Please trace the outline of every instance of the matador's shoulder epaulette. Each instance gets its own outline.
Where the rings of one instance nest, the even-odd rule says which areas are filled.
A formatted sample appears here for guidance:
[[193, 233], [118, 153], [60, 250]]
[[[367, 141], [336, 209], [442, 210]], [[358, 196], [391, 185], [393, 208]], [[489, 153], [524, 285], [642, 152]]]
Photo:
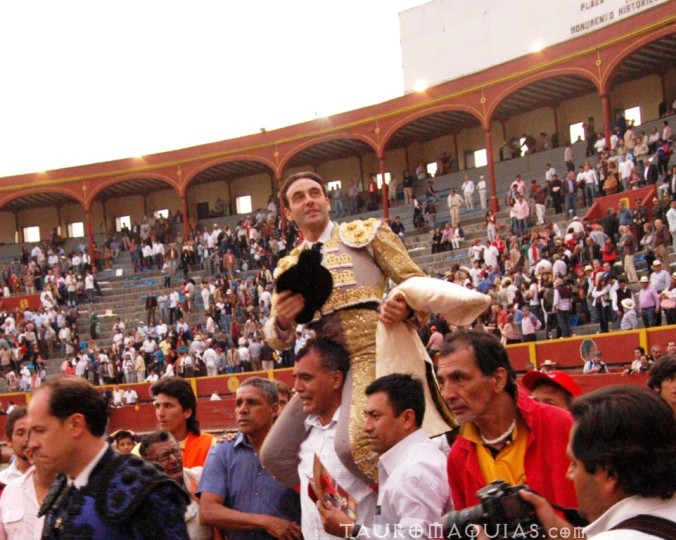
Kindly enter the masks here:
[[374, 239], [383, 222], [379, 219], [375, 218], [370, 218], [366, 220], [357, 220], [347, 223], [342, 223], [339, 230], [340, 238], [343, 243], [352, 248], [362, 248], [368, 246]]

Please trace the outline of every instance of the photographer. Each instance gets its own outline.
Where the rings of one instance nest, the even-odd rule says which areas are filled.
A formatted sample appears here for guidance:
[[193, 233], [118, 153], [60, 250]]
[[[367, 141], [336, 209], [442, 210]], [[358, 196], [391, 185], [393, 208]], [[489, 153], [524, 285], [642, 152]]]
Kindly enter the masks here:
[[461, 426], [459, 435], [451, 450], [448, 461], [448, 477], [455, 509], [461, 510], [478, 503], [477, 492], [487, 484], [499, 479], [507, 481], [511, 485], [525, 483], [552, 501], [563, 506], [576, 507], [576, 498], [573, 485], [565, 476], [569, 461], [565, 454], [565, 448], [572, 421], [570, 414], [562, 409], [538, 403], [526, 395], [525, 391], [517, 387], [515, 371], [510, 364], [506, 349], [500, 342], [488, 333], [464, 330], [453, 333], [442, 348], [437, 374], [443, 397]]
[[[571, 462], [568, 475], [573, 482], [579, 499], [579, 513], [592, 522], [582, 530], [586, 537], [600, 540], [676, 538], [676, 467], [676, 420], [673, 412], [663, 400], [653, 392], [633, 386], [625, 385], [602, 388], [575, 400], [571, 409], [575, 422], [571, 430], [568, 451]], [[558, 515], [546, 499], [531, 492], [521, 491], [521, 497], [533, 505], [548, 538], [580, 538], [580, 532]], [[487, 538], [482, 532], [477, 538]]]

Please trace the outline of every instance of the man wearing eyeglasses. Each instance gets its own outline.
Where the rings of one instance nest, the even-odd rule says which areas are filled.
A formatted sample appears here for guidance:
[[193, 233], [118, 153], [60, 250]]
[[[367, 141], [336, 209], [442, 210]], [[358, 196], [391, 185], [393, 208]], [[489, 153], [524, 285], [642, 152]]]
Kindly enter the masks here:
[[167, 431], [156, 431], [145, 436], [140, 445], [140, 455], [147, 461], [160, 465], [167, 476], [171, 478], [190, 494], [190, 502], [184, 515], [188, 535], [191, 540], [211, 540], [214, 536], [212, 527], [200, 524], [199, 517], [199, 500], [194, 496], [204, 467], [184, 468], [181, 450], [178, 443], [171, 433]]

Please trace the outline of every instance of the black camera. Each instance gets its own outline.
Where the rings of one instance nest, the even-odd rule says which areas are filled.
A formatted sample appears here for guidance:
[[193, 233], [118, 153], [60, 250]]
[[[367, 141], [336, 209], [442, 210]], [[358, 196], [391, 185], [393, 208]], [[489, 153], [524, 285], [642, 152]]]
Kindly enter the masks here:
[[458, 511], [450, 512], [441, 518], [445, 538], [452, 539], [468, 539], [476, 537], [472, 525], [483, 525], [490, 539], [495, 539], [545, 538], [543, 529], [538, 520], [533, 506], [518, 495], [518, 491], [529, 487], [522, 485], [512, 486], [502, 480], [495, 480], [477, 492], [477, 497], [481, 500], [480, 504]]

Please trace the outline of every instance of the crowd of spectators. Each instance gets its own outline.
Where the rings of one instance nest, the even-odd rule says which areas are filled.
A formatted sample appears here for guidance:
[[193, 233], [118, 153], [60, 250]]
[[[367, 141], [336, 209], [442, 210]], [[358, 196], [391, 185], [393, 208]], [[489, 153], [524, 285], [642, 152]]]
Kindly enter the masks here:
[[[55, 229], [49, 240], [28, 248], [2, 269], [3, 295], [40, 293], [40, 308], [0, 312], [3, 334], [0, 343], [0, 360], [10, 390], [31, 390], [46, 374], [46, 362], [57, 354], [65, 355], [62, 371], [88, 376], [96, 383], [124, 383], [175, 374], [213, 374], [259, 368], [260, 329], [269, 313], [273, 282], [271, 270], [297, 239], [297, 230], [291, 222], [282, 230], [277, 202], [271, 199], [267, 207], [240, 221], [234, 229], [217, 223], [192, 230], [191, 237], [184, 238], [184, 219], [180, 211], [165, 217], [146, 217], [106, 238], [101, 249], [83, 241], [68, 253]], [[476, 323], [508, 343], [534, 340], [540, 328], [550, 337], [569, 337], [575, 324], [598, 323], [601, 331], [636, 328], [641, 320], [645, 327], [676, 323], [676, 274], [670, 276], [669, 257], [676, 229], [676, 174], [666, 166], [673, 138], [668, 122], [648, 135], [618, 121], [609, 141], [595, 131], [592, 118], [585, 125], [589, 158], [576, 173], [570, 145], [564, 149], [565, 177], [560, 180], [553, 166], [547, 163], [542, 181], [533, 180], [529, 187], [519, 174], [512, 183], [505, 199], [511, 211], [507, 231], [489, 209], [486, 215], [486, 241], [474, 239], [468, 249], [469, 266], [454, 265], [445, 278], [494, 296], [493, 307]], [[122, 251], [129, 251], [133, 272], [162, 270], [164, 287], [147, 295], [146, 320], [129, 329], [115, 324], [111, 343], [99, 343], [100, 318], [93, 313], [89, 341], [81, 342], [77, 326], [78, 306], [95, 303], [101, 292], [97, 273], [111, 268]], [[438, 228], [435, 185], [422, 166], [414, 174], [404, 170], [402, 181], [405, 203], [414, 204], [414, 226], [430, 228], [433, 253], [461, 249], [466, 237], [460, 222], [460, 209], [473, 210], [477, 192], [481, 208], [486, 208], [486, 182], [482, 176], [476, 183], [466, 174], [458, 193], [452, 189], [448, 196], [450, 222]], [[564, 229], [544, 217], [549, 206], [572, 217], [579, 207], [590, 205], [597, 196], [656, 183], [658, 196], [649, 202], [636, 198], [632, 210], [621, 201], [596, 223], [573, 218]], [[204, 320], [190, 327], [183, 316], [197, 305], [205, 312]], [[348, 191], [352, 214], [364, 207], [354, 181]], [[330, 191], [337, 216], [344, 215], [342, 188]], [[438, 165], [440, 173], [453, 171], [453, 159], [442, 153]], [[415, 180], [427, 182], [425, 198], [413, 197], [412, 187]], [[645, 259], [649, 275], [638, 276], [634, 260]], [[403, 240], [405, 227], [397, 217], [391, 226]], [[291, 366], [290, 353], [276, 354], [276, 361]], [[550, 149], [551, 141], [543, 134], [539, 149]], [[190, 274], [197, 270], [204, 276], [198, 285]], [[397, 181], [389, 185], [396, 201]], [[182, 272], [182, 286], [171, 286]], [[628, 287], [639, 282], [638, 295]], [[379, 200], [369, 188], [374, 205]]]

